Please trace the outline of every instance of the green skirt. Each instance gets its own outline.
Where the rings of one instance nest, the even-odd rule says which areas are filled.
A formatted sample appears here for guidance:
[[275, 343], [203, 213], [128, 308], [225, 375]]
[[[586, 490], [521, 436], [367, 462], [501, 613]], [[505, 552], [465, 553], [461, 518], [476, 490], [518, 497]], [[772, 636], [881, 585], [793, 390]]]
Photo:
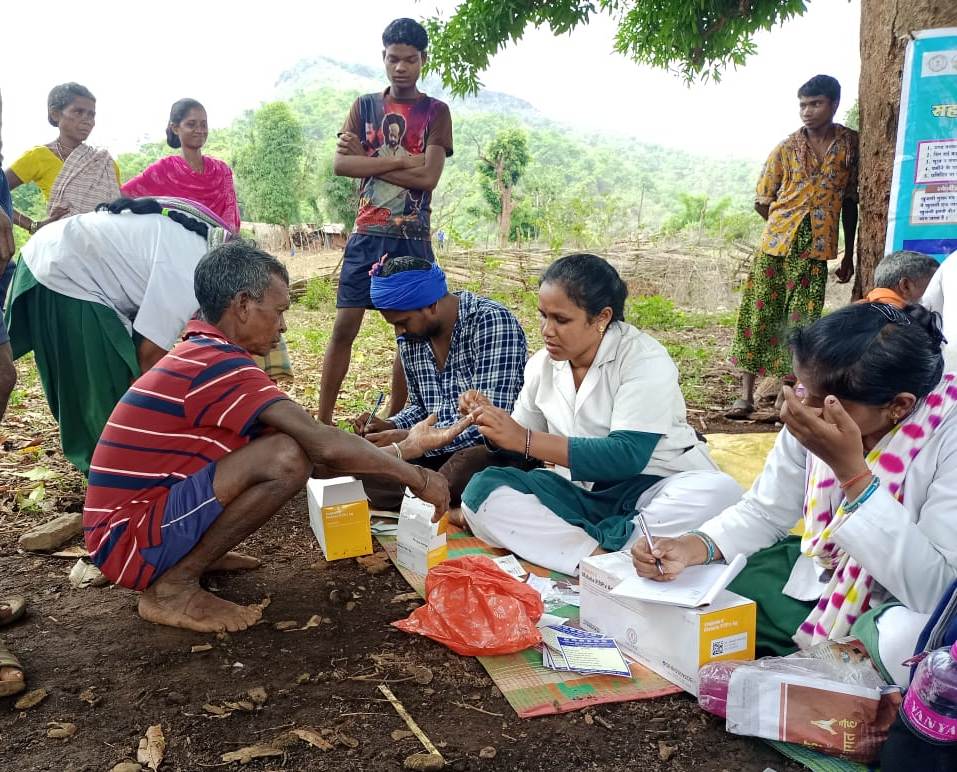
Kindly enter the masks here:
[[37, 281], [25, 262], [20, 260], [9, 291], [6, 318], [14, 360], [33, 350], [37, 370], [51, 411], [59, 426], [63, 453], [84, 475], [88, 475], [91, 456], [101, 433], [113, 409], [140, 373], [134, 342], [115, 312], [102, 304], [71, 298], [49, 290]]
[[791, 374], [792, 368], [787, 336], [794, 327], [807, 325], [820, 317], [824, 303], [828, 272], [827, 262], [804, 257], [812, 239], [810, 222], [807, 218], [801, 223], [787, 256], [775, 256], [760, 252], [756, 255], [742, 292], [735, 337], [732, 347], [732, 362], [743, 371], [760, 376], [771, 375], [781, 377]]
[[546, 508], [569, 523], [582, 529], [605, 549], [613, 551], [623, 548], [634, 529], [635, 506], [642, 493], [663, 478], [659, 476], [639, 475], [625, 481], [587, 490], [546, 469], [525, 470], [495, 467], [486, 470], [473, 477], [462, 493], [462, 500], [474, 513], [497, 487], [506, 486], [523, 493], [534, 494]]
[[750, 556], [746, 566], [727, 589], [755, 601], [757, 608], [756, 656], [784, 656], [796, 651], [797, 647], [792, 638], [816, 604], [812, 601], [801, 601], [782, 594], [794, 566], [801, 554], [801, 539], [796, 536], [789, 536], [783, 540]]

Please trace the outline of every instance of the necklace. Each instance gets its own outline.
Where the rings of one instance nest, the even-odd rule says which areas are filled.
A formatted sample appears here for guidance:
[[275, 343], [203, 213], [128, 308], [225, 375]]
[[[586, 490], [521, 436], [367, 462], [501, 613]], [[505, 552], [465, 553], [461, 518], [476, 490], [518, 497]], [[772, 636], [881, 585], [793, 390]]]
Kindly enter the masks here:
[[63, 149], [58, 138], [55, 141], [55, 151], [57, 155], [61, 161], [65, 162], [70, 153], [64, 153]]

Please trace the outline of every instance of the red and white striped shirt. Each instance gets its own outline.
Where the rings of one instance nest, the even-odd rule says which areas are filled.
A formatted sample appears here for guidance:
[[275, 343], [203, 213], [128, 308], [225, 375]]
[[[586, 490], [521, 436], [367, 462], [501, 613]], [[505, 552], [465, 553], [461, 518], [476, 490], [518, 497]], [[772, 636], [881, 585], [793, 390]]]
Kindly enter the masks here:
[[251, 441], [262, 430], [257, 418], [268, 405], [287, 397], [255, 363], [248, 351], [229, 341], [221, 331], [206, 322], [190, 321], [182, 341], [130, 387], [111, 415], [92, 456], [83, 520], [85, 542], [93, 560], [113, 583], [140, 590], [151, 583], [153, 568], [140, 552], [161, 542], [161, 527], [169, 488]]

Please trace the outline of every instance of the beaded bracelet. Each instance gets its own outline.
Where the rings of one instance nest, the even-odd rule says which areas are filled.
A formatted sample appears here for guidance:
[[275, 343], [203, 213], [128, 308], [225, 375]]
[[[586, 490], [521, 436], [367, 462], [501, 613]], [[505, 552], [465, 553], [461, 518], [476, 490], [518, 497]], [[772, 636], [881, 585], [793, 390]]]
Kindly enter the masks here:
[[852, 502], [843, 501], [842, 507], [844, 514], [850, 514], [857, 510], [870, 498], [880, 485], [880, 479], [876, 476], [874, 476], [866, 489]]
[[709, 565], [715, 561], [716, 545], [709, 535], [697, 530], [692, 530], [687, 532], [688, 534], [697, 537], [705, 546], [707, 550], [707, 557], [704, 565]]
[[526, 433], [525, 450], [524, 457], [527, 462], [529, 459], [530, 448], [531, 438], [531, 429], [527, 427]]

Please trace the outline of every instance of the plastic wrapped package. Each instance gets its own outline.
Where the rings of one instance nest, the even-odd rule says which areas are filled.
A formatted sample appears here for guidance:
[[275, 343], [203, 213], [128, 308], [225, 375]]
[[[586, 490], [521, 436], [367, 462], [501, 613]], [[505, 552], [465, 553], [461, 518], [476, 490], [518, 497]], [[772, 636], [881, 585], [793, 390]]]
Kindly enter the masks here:
[[899, 688], [887, 686], [868, 658], [862, 646], [854, 640], [830, 641], [788, 657], [770, 657], [751, 662], [727, 661], [708, 663], [699, 673], [699, 703], [703, 709], [726, 719], [726, 729], [732, 733], [801, 744], [829, 754], [866, 762], [877, 758], [901, 700]]

